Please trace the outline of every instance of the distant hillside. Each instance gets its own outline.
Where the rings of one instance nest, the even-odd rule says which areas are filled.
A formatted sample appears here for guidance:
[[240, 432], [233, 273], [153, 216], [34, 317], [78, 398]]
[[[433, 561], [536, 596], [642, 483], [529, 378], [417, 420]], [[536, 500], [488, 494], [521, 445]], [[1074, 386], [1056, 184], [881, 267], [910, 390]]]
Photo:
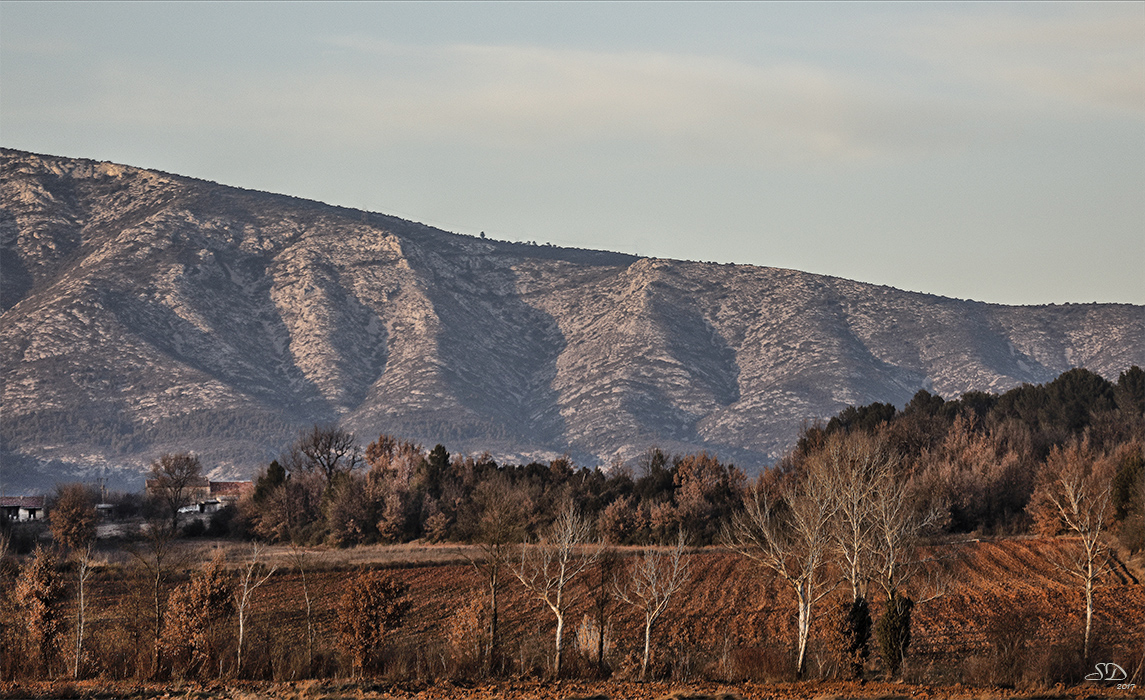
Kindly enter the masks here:
[[670, 451], [710, 450], [752, 471], [790, 447], [804, 419], [831, 416], [848, 404], [904, 403], [921, 387], [949, 397], [971, 390], [1001, 391], [1024, 382], [1045, 383], [1071, 367], [1085, 367], [1112, 379], [1132, 364], [1145, 365], [1145, 307], [1115, 304], [1011, 307], [944, 298], [783, 269], [660, 260], [604, 252], [500, 242], [455, 234], [396, 218], [113, 164], [3, 150], [0, 189], [0, 368], [4, 380], [0, 452], [6, 488], [41, 485], [106, 467], [126, 478], [162, 451], [193, 449], [216, 474], [247, 474], [288, 442], [297, 427], [317, 421], [344, 421], [365, 443], [383, 433], [516, 461], [568, 454], [584, 465], [631, 457], [652, 444]]

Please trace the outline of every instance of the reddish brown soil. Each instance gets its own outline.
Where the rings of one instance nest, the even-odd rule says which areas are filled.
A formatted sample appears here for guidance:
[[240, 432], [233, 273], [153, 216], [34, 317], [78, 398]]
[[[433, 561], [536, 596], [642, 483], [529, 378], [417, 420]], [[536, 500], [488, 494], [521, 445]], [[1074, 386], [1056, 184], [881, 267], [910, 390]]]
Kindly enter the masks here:
[[597, 682], [563, 681], [559, 683], [536, 681], [511, 681], [473, 685], [444, 682], [430, 685], [315, 681], [281, 683], [233, 681], [203, 684], [101, 683], [87, 681], [72, 683], [58, 682], [0, 686], [0, 698], [152, 698], [198, 700], [213, 698], [236, 700], [256, 700], [262, 698], [281, 698], [285, 700], [330, 700], [348, 698], [367, 700], [493, 700], [497, 699], [572, 700], [844, 700], [849, 698], [875, 700], [980, 700], [997, 699], [1079, 700], [1086, 698], [1116, 698], [1143, 697], [1139, 691], [1091, 687], [1057, 687], [1032, 690], [1019, 690], [962, 686], [938, 686], [880, 682], [865, 683], [832, 681], [797, 683], [735, 683]]

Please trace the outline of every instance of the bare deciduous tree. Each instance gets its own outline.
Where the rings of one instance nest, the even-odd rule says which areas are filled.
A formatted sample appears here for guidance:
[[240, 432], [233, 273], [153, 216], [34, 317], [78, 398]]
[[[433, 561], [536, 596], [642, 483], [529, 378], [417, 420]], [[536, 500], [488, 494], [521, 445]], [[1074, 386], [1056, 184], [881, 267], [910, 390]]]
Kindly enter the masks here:
[[[869, 582], [874, 578], [884, 591], [889, 605], [903, 597], [901, 589], [923, 562], [916, 557], [916, 545], [922, 531], [938, 519], [935, 513], [920, 514], [897, 454], [882, 434], [859, 431], [850, 433], [834, 432], [806, 456], [800, 470], [809, 478], [826, 479], [834, 516], [830, 519], [830, 535], [841, 578], [851, 590], [851, 602], [841, 607], [840, 629], [847, 644], [845, 651], [854, 677], [861, 676], [870, 646]], [[909, 622], [909, 615], [902, 614], [894, 619]], [[901, 638], [909, 639], [909, 630], [904, 630]]]
[[634, 564], [627, 582], [623, 586], [615, 582], [614, 589], [619, 599], [637, 608], [644, 617], [644, 646], [641, 669], [641, 678], [645, 679], [651, 658], [651, 635], [652, 627], [665, 611], [672, 597], [681, 589], [688, 577], [688, 563], [683, 557], [686, 541], [684, 533], [679, 531], [675, 545], [669, 552], [662, 552], [652, 547], [646, 548]]
[[605, 654], [605, 642], [609, 612], [613, 606], [616, 570], [620, 563], [620, 559], [615, 549], [606, 547], [601, 550], [596, 573], [592, 578], [591, 591], [591, 608], [595, 617], [596, 647], [595, 654], [599, 672], [603, 675], [606, 667]]
[[257, 506], [254, 516], [254, 528], [257, 535], [265, 539], [283, 542], [307, 539], [309, 526], [322, 517], [323, 494], [326, 488], [325, 477], [315, 472], [291, 473], [290, 478], [274, 487]]
[[86, 616], [86, 584], [91, 574], [91, 566], [96, 534], [95, 529], [96, 514], [93, 497], [87, 488], [79, 484], [70, 484], [61, 487], [49, 519], [53, 538], [61, 545], [69, 549], [76, 562], [77, 599], [75, 656], [72, 677], [79, 679], [82, 661]]
[[326, 482], [330, 483], [338, 474], [349, 473], [360, 467], [363, 462], [360, 446], [356, 442], [354, 435], [336, 425], [314, 425], [311, 429], [301, 431], [298, 438], [284, 458], [286, 468], [292, 472], [303, 471], [314, 471], [322, 474]]
[[1076, 554], [1068, 555], [1058, 565], [1079, 581], [1084, 592], [1085, 608], [1084, 658], [1088, 664], [1094, 600], [1094, 589], [1109, 569], [1110, 550], [1105, 542], [1106, 529], [1112, 517], [1112, 461], [1095, 451], [1086, 439], [1053, 449], [1037, 478], [1037, 484], [1030, 508], [1038, 530], [1045, 534], [1056, 534], [1063, 531], [1076, 535], [1080, 544]]
[[480, 551], [480, 556], [468, 557], [470, 562], [486, 582], [490, 596], [490, 609], [486, 653], [486, 666], [489, 671], [495, 667], [499, 650], [499, 631], [498, 627], [499, 595], [503, 583], [502, 574], [507, 566], [514, 546], [522, 540], [527, 506], [518, 491], [503, 474], [479, 483], [474, 492], [473, 497], [476, 508], [476, 521], [473, 525], [473, 537]]
[[840, 603], [837, 625], [845, 641], [841, 651], [853, 677], [860, 678], [870, 650], [871, 621], [867, 587], [873, 575], [877, 529], [875, 514], [877, 494], [882, 481], [892, 477], [897, 457], [881, 437], [862, 431], [852, 433], [838, 432], [830, 435], [820, 447], [810, 452], [803, 465], [804, 471], [821, 473], [828, 482], [833, 504], [834, 516], [830, 522], [831, 537], [841, 579], [847, 583], [851, 593], [850, 603]]
[[897, 673], [905, 657], [911, 638], [912, 609], [918, 603], [927, 602], [944, 595], [949, 574], [947, 570], [930, 576], [926, 587], [930, 594], [916, 601], [906, 596], [905, 589], [910, 579], [915, 576], [926, 561], [917, 555], [919, 538], [940, 517], [935, 510], [919, 513], [908, 494], [907, 485], [892, 474], [880, 481], [874, 500], [875, 535], [874, 549], [877, 580], [885, 595], [884, 614], [875, 627], [887, 671], [892, 677]]
[[806, 649], [816, 604], [834, 589], [826, 587], [825, 570], [831, 542], [831, 521], [834, 515], [835, 504], [830, 484], [821, 471], [813, 470], [798, 478], [792, 475], [772, 485], [765, 483], [761, 477], [745, 500], [744, 510], [733, 518], [723, 538], [725, 546], [775, 572], [792, 588], [797, 600], [797, 673], [800, 677], [804, 674]]
[[237, 662], [236, 671], [241, 674], [243, 666], [243, 658], [245, 631], [245, 625], [252, 595], [255, 590], [267, 582], [275, 572], [278, 566], [265, 566], [262, 561], [262, 557], [265, 553], [265, 546], [255, 541], [251, 547], [250, 557], [240, 571], [238, 584], [235, 589], [237, 619], [238, 623]]
[[151, 463], [149, 475], [153, 488], [151, 495], [163, 508], [171, 520], [171, 529], [177, 532], [179, 511], [190, 503], [193, 489], [203, 483], [202, 468], [199, 458], [188, 452], [174, 454], [166, 453]]
[[535, 546], [522, 545], [519, 559], [512, 567], [513, 573], [528, 591], [543, 602], [556, 617], [554, 676], [560, 677], [563, 649], [563, 632], [566, 612], [573, 599], [569, 584], [595, 562], [600, 554], [601, 549], [597, 546], [588, 552], [577, 552], [577, 547], [588, 543], [592, 526], [571, 503], [564, 507], [553, 524], [548, 536]]
[[[872, 497], [872, 515], [874, 523], [873, 554], [876, 579], [889, 601], [915, 575], [926, 561], [918, 556], [918, 543], [925, 533], [937, 528], [945, 516], [941, 509], [934, 507], [921, 510], [908, 482], [903, 476], [890, 469], [880, 476]], [[941, 593], [943, 581], [932, 581], [930, 588], [937, 592], [931, 599]]]
[[20, 641], [12, 632], [20, 623], [18, 616], [13, 608], [12, 586], [9, 580], [9, 564], [7, 560], [10, 555], [11, 545], [11, 534], [5, 517], [0, 517], [0, 678], [11, 678], [14, 673], [17, 655], [16, 650]]
[[[868, 538], [870, 573], [885, 593], [886, 603], [883, 615], [875, 627], [886, 668], [893, 675], [899, 670], [910, 641], [911, 610], [916, 603], [906, 596], [904, 590], [911, 578], [917, 574], [925, 561], [918, 556], [918, 542], [925, 531], [937, 525], [946, 516], [940, 504], [922, 510], [894, 451], [881, 436], [856, 436], [860, 446], [858, 453], [869, 467], [865, 470], [867, 482], [864, 497], [867, 509], [865, 515], [869, 523]], [[931, 595], [917, 602], [925, 602], [942, 595], [942, 582], [932, 582]], [[861, 674], [858, 659], [852, 658], [853, 670]], [[869, 618], [863, 622], [869, 625]]]
[[87, 615], [86, 596], [87, 582], [92, 573], [92, 565], [95, 548], [94, 537], [93, 539], [72, 550], [77, 563], [76, 568], [77, 596], [78, 596], [75, 660], [73, 671], [73, 676], [77, 680], [80, 676], [84, 652], [83, 647]]
[[879, 485], [890, 476], [896, 460], [895, 456], [878, 437], [862, 432], [852, 434], [836, 433], [830, 436], [823, 448], [808, 457], [804, 470], [822, 473], [828, 484], [828, 492], [833, 500], [833, 517], [831, 521], [831, 539], [838, 558], [841, 577], [850, 587], [853, 602], [865, 599], [867, 585], [872, 575], [876, 526], [874, 515]]
[[141, 541], [125, 546], [125, 550], [135, 559], [149, 580], [154, 625], [153, 630], [153, 661], [152, 673], [158, 673], [161, 667], [161, 637], [164, 621], [165, 598], [167, 581], [173, 569], [177, 568], [181, 558], [175, 542], [175, 525], [164, 516], [148, 519], [143, 525], [140, 534]]
[[313, 667], [313, 657], [314, 635], [312, 619], [312, 603], [309, 591], [306, 570], [306, 559], [308, 552], [292, 539], [290, 545], [290, 558], [301, 575], [306, 611], [307, 637], [307, 672], [311, 674]]

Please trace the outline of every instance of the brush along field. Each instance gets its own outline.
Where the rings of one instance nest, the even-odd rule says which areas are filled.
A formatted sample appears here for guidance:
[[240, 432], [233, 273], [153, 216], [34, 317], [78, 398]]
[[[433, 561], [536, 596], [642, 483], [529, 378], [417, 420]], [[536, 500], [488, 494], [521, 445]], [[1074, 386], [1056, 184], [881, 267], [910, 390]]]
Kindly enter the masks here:
[[[317, 649], [329, 653], [335, 642], [335, 605], [358, 567], [378, 567], [408, 585], [413, 605], [405, 625], [391, 633], [383, 675], [360, 682], [297, 680], [280, 660], [306, 645], [306, 619], [302, 578], [283, 547], [269, 552], [279, 571], [254, 595], [254, 619], [247, 636], [279, 684], [253, 683], [206, 686], [149, 686], [127, 683], [42, 684], [5, 689], [8, 696], [100, 693], [140, 696], [169, 692], [171, 697], [520, 697], [557, 698], [574, 697], [647, 698], [733, 695], [748, 698], [883, 697], [1036, 697], [1141, 696], [1139, 689], [1118, 690], [1115, 683], [1083, 682], [1072, 688], [1038, 682], [1078, 653], [1084, 622], [1083, 593], [1057, 564], [1076, 544], [1066, 539], [1002, 539], [990, 541], [952, 541], [927, 548], [911, 594], [916, 600], [911, 646], [901, 682], [883, 682], [875, 650], [867, 664], [868, 684], [831, 681], [794, 682], [791, 674], [795, 621], [795, 595], [782, 581], [743, 558], [716, 548], [689, 553], [691, 579], [652, 630], [653, 670], [658, 682], [638, 684], [643, 622], [634, 609], [617, 604], [611, 612], [607, 658], [614, 672], [610, 681], [591, 681], [590, 648], [577, 633], [589, 612], [588, 589], [593, 570], [573, 586], [579, 596], [566, 620], [567, 671], [582, 678], [556, 684], [543, 682], [551, 657], [555, 620], [548, 609], [527, 594], [512, 576], [505, 578], [500, 605], [504, 653], [512, 670], [513, 682], [482, 681], [458, 659], [475, 656], [480, 644], [481, 607], [489, 591], [465, 555], [477, 556], [477, 550], [454, 546], [365, 547], [349, 550], [316, 550], [306, 558]], [[1117, 560], [1096, 594], [1092, 662], [1113, 662], [1133, 673], [1145, 653], [1145, 590], [1135, 573]], [[111, 565], [94, 581], [93, 629], [113, 627], [141, 609], [120, 568]], [[832, 612], [850, 593], [841, 588], [820, 602], [808, 654], [809, 677], [831, 676], [840, 666]], [[225, 542], [229, 560], [237, 564], [247, 549]], [[871, 591], [873, 618], [881, 615], [881, 592]]]

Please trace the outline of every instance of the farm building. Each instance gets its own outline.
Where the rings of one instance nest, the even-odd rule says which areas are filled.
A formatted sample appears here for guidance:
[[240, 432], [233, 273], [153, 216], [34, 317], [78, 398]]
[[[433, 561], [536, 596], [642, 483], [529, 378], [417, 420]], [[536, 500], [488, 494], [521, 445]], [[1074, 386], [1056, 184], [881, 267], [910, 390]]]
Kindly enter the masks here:
[[[198, 478], [193, 480], [184, 487], [185, 493], [189, 502], [196, 503], [208, 500], [210, 497], [210, 483], [208, 479], [204, 478]], [[158, 479], [146, 479], [145, 483], [146, 489], [146, 494], [150, 499], [158, 496], [162, 488]]]
[[45, 518], [45, 496], [5, 496], [0, 498], [0, 512], [7, 520], [20, 521], [41, 520]]
[[[211, 481], [205, 478], [194, 480], [188, 487], [188, 505], [180, 509], [180, 512], [212, 513], [228, 505], [235, 503], [246, 493], [253, 490], [253, 483], [249, 481]], [[156, 479], [146, 479], [146, 492], [149, 497], [154, 497], [160, 488]]]
[[253, 482], [249, 481], [209, 481], [210, 497], [225, 505], [236, 502], [245, 494], [253, 490]]

